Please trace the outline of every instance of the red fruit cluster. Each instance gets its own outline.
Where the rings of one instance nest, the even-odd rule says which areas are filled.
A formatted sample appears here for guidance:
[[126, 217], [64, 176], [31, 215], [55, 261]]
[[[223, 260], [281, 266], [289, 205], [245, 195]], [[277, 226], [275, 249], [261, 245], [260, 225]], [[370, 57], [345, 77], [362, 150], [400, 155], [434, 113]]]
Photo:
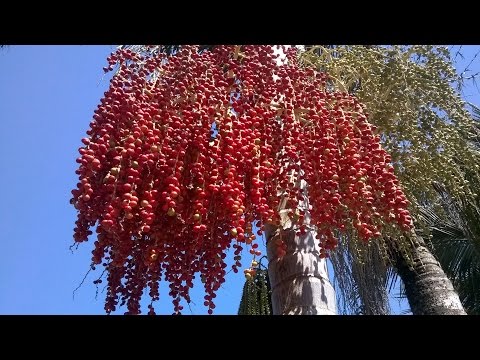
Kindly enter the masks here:
[[[288, 60], [280, 66], [271, 46], [216, 46], [213, 50], [200, 52], [196, 46], [184, 46], [174, 55], [138, 53], [123, 49], [111, 54], [108, 71], [119, 63], [119, 70], [112, 78], [110, 87], [96, 110], [80, 151], [78, 175], [80, 179], [72, 200], [78, 212], [74, 237], [76, 242], [85, 242], [96, 226], [97, 237], [92, 259], [94, 265], [104, 264], [108, 277], [105, 309], [109, 314], [120, 304], [127, 304], [128, 314], [140, 313], [139, 300], [147, 287], [153, 302], [159, 298], [159, 281], [168, 280], [175, 313], [182, 311], [181, 298], [190, 301], [189, 292], [196, 274], [200, 273], [206, 292], [204, 305], [213, 313], [215, 293], [224, 281], [226, 272], [225, 253], [232, 245], [235, 257], [234, 272], [239, 270], [242, 250], [247, 249], [255, 256], [260, 255], [255, 237], [262, 234], [266, 222], [278, 223], [281, 200], [288, 199], [288, 206], [295, 210], [305, 195], [297, 180], [307, 181], [312, 222], [317, 228], [323, 256], [336, 245], [335, 229], [353, 228], [364, 241], [379, 235], [384, 223], [394, 223], [405, 230], [411, 227], [406, 198], [399, 187], [388, 156], [382, 148], [357, 99], [347, 94], [326, 90], [326, 74], [298, 66], [295, 48], [284, 49]], [[297, 222], [299, 232], [306, 232], [301, 210]], [[251, 224], [256, 224], [260, 230], [254, 234]]]

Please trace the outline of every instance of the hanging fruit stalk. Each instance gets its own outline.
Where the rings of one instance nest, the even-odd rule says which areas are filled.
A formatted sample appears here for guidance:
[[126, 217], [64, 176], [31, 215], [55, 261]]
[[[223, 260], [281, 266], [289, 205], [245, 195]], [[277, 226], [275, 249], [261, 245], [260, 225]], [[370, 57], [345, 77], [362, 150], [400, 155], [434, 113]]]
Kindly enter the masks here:
[[[298, 209], [304, 192], [293, 179], [303, 179], [309, 184], [310, 222], [316, 229], [322, 257], [337, 245], [336, 231], [355, 233], [360, 240], [380, 239], [381, 231], [410, 231], [412, 226], [405, 197], [394, 174], [390, 156], [384, 151], [358, 100], [346, 93], [327, 91], [325, 74], [299, 66], [295, 48], [283, 49], [288, 61], [279, 65], [271, 46], [217, 46], [210, 51], [199, 52], [197, 46], [184, 46], [174, 55], [121, 49], [110, 55], [108, 71], [118, 64], [119, 68], [95, 113], [77, 159], [79, 180], [71, 201], [79, 212], [73, 236], [76, 242], [85, 242], [95, 229], [97, 235], [92, 254], [93, 267], [101, 264], [106, 268], [107, 278], [106, 313], [114, 311], [118, 305], [126, 304], [130, 315], [140, 313], [139, 301], [146, 287], [153, 302], [159, 298], [159, 280], [169, 281], [175, 314], [183, 310], [182, 299], [190, 302], [189, 292], [196, 274], [200, 274], [206, 292], [204, 304], [212, 314], [217, 290], [224, 281], [227, 269], [226, 252], [232, 246], [235, 256], [232, 270], [238, 273], [244, 249], [254, 256], [260, 256], [257, 237], [263, 234], [266, 224], [280, 225], [279, 203], [286, 200], [298, 225], [297, 234], [305, 234], [304, 211]], [[284, 256], [280, 242], [277, 255]], [[254, 234], [251, 224], [256, 224], [259, 230]], [[152, 303], [148, 313], [155, 313]]]
[[272, 315], [270, 292], [268, 280], [268, 272], [264, 269], [257, 269], [254, 277], [247, 277], [243, 288], [242, 295], [238, 312], [238, 315]]

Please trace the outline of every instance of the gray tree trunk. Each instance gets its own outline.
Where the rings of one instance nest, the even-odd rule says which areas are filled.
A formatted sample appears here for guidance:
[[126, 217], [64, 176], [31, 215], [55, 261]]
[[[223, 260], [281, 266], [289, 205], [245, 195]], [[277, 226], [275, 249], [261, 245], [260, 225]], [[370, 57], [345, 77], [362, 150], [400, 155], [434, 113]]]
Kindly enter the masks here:
[[[328, 278], [326, 260], [319, 257], [319, 247], [313, 230], [302, 236], [296, 236], [294, 229], [282, 229], [269, 225], [266, 227], [267, 245], [267, 255], [269, 262], [268, 270], [272, 293], [271, 295], [273, 315], [336, 315], [336, 301], [334, 289]], [[287, 244], [287, 253], [282, 259], [277, 259], [274, 242], [278, 236], [282, 236], [282, 240]]]
[[456, 292], [455, 291], [451, 282], [446, 275], [438, 262], [426, 246], [424, 241], [421, 237], [417, 237], [416, 242], [413, 247], [412, 256], [413, 263], [408, 261], [402, 254], [397, 251], [393, 251], [393, 258], [398, 273], [404, 284], [407, 297], [413, 314], [416, 315], [467, 315]]
[[[289, 210], [280, 210], [282, 227], [266, 225], [265, 232], [267, 243], [268, 272], [271, 288], [272, 311], [274, 315], [336, 315], [336, 299], [334, 289], [328, 278], [326, 260], [320, 257], [318, 240], [314, 238], [316, 233], [314, 228], [310, 226], [310, 216], [306, 182], [301, 179], [300, 184], [304, 190], [305, 198], [299, 205], [305, 212], [305, 223], [309, 229], [305, 235], [297, 236], [292, 220], [286, 215]], [[277, 258], [275, 240], [280, 237], [287, 245], [286, 253], [281, 259]]]

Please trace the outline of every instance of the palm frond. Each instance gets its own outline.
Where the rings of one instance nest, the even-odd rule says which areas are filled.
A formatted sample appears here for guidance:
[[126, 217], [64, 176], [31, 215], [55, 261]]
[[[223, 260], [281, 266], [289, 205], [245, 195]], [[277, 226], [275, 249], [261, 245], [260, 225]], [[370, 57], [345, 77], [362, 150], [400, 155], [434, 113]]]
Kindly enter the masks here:
[[479, 107], [472, 103], [469, 103], [470, 106], [473, 114], [474, 119], [478, 121], [480, 121], [480, 107]]
[[345, 238], [340, 243], [336, 251], [331, 254], [331, 262], [334, 272], [334, 285], [337, 296], [337, 301], [340, 314], [388, 315], [390, 311], [388, 297], [387, 286], [392, 275], [391, 269], [386, 264], [377, 243], [373, 243], [360, 247], [357, 245], [352, 247], [352, 239]]

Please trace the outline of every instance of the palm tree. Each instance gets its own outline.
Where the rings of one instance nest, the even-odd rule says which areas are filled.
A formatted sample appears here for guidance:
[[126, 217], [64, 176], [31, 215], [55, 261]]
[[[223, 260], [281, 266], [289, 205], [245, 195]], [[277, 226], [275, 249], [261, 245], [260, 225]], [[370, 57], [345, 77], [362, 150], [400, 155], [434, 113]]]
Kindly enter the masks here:
[[[433, 274], [437, 273], [439, 265], [451, 281], [445, 284], [437, 279], [438, 287], [446, 289], [440, 298], [431, 296], [427, 293], [422, 296], [418, 296], [416, 287], [426, 281], [420, 279], [422, 273], [411, 272], [402, 257], [396, 257], [396, 268], [403, 281], [407, 297], [414, 313], [419, 313], [415, 310], [420, 306], [435, 313], [433, 308], [438, 301], [448, 301], [456, 303], [459, 299], [466, 311], [470, 314], [480, 314], [480, 225], [478, 220], [480, 205], [478, 199], [474, 202], [462, 201], [452, 196], [442, 184], [432, 183], [439, 196], [438, 202], [443, 210], [447, 217], [440, 215], [434, 210], [435, 206], [428, 204], [420, 208], [420, 217], [428, 226], [429, 232], [422, 235], [430, 241], [424, 241], [420, 236], [419, 257], [422, 253], [426, 270]], [[480, 128], [477, 122], [472, 129], [474, 136], [467, 139], [473, 147], [480, 148], [480, 140], [478, 136]], [[470, 179], [470, 188], [478, 191], [480, 184], [470, 169], [463, 167], [466, 177]], [[480, 108], [470, 103], [475, 121], [480, 121]], [[458, 292], [458, 297], [453, 295], [454, 291]], [[417, 304], [424, 301], [423, 305]], [[452, 298], [448, 299], [449, 294]]]
[[[270, 225], [266, 225], [266, 235], [269, 246], [269, 273], [272, 291], [274, 299], [272, 309], [273, 314], [310, 314], [335, 313], [335, 294], [327, 276], [325, 259], [321, 259], [318, 242], [314, 237], [315, 233], [309, 232], [305, 235], [297, 236], [291, 227], [287, 224], [280, 228]], [[121, 46], [125, 49], [147, 53], [163, 52], [169, 55], [173, 54], [181, 48], [176, 45], [150, 47], [140, 46]], [[280, 261], [273, 260], [271, 248], [276, 236], [281, 236], [287, 245], [287, 253]], [[255, 293], [255, 287], [250, 283], [245, 286], [244, 295], [248, 297]], [[251, 302], [247, 301], [240, 308], [240, 313], [247, 311]], [[208, 50], [211, 46], [205, 46], [198, 49], [201, 51]], [[261, 279], [256, 278], [257, 282], [261, 283]], [[259, 309], [250, 309], [255, 312]], [[261, 296], [257, 299], [261, 302]]]
[[[415, 51], [431, 60], [431, 54], [434, 60], [441, 57], [430, 49], [399, 49], [383, 54], [378, 48], [369, 48], [368, 59], [372, 63], [365, 63], [365, 58], [360, 55], [361, 66], [355, 68], [344, 63], [334, 69], [330, 66], [336, 60], [350, 59], [348, 51], [340, 56], [331, 56], [323, 66], [338, 83], [332, 82], [332, 86], [343, 86], [344, 90], [355, 89], [360, 99], [364, 96], [370, 108], [372, 122], [378, 125], [386, 146], [390, 148], [396, 169], [413, 204], [412, 211], [418, 211], [420, 201], [433, 201], [435, 197], [430, 185], [433, 180], [441, 179], [443, 184], [452, 196], [459, 196], [465, 179], [451, 174], [458, 175], [458, 168], [443, 160], [459, 153], [458, 148], [466, 143], [457, 135], [466, 130], [463, 109], [457, 102], [447, 103], [448, 114], [454, 121], [455, 126], [448, 126], [431, 114], [431, 109], [422, 105], [424, 94], [416, 82], [425, 83], [429, 92], [438, 85], [438, 76], [432, 80], [430, 72], [422, 72], [422, 63], [418, 62], [413, 73], [405, 72], [404, 64]], [[313, 229], [302, 236], [296, 236], [290, 224], [279, 227], [267, 227], [267, 249], [274, 243], [276, 237], [281, 237], [287, 242], [287, 252], [281, 261], [276, 261], [270, 256], [269, 272], [272, 289], [273, 313], [318, 314], [335, 312], [333, 288], [329, 285], [325, 267], [316, 248]], [[411, 308], [417, 313], [463, 313], [460, 301], [455, 301], [456, 294], [450, 289], [449, 281], [437, 263], [434, 271], [422, 240], [413, 236], [409, 239], [399, 233], [397, 238], [403, 246], [398, 248], [391, 241], [379, 242], [377, 249], [370, 251], [347, 238], [348, 248], [353, 260], [367, 260], [374, 256], [385, 259], [389, 253], [393, 264], [402, 269], [408, 269], [411, 273], [399, 271], [400, 276], [405, 278], [405, 284], [412, 284], [411, 290], [407, 292], [415, 305]], [[451, 301], [426, 308], [425, 301], [415, 301], [416, 296], [438, 298], [444, 295], [435, 284], [437, 280], [448, 288]], [[411, 82], [412, 91], [406, 93], [407, 108], [397, 108], [404, 86], [392, 82], [401, 74]], [[417, 131], [410, 126], [402, 127], [399, 118], [422, 120], [420, 127], [423, 131]], [[439, 84], [443, 94], [451, 95], [445, 86], [445, 80], [450, 90], [448, 71], [442, 68], [439, 79], [447, 78]], [[315, 55], [305, 60], [323, 59], [323, 55], [342, 50], [336, 49], [323, 49], [320, 55], [307, 50], [306, 55]], [[358, 282], [367, 276], [366, 267], [359, 271], [351, 272]], [[466, 165], [477, 160], [476, 154], [467, 151], [467, 156], [462, 159]], [[425, 163], [425, 159], [432, 160], [433, 165], [441, 165], [440, 170], [434, 172], [431, 165]], [[351, 69], [372, 70], [351, 76]], [[433, 105], [444, 105], [443, 98], [433, 98]], [[385, 276], [381, 273], [374, 282], [378, 284], [384, 282]], [[412, 278], [408, 283], [408, 277], [413, 271], [423, 275]], [[443, 136], [457, 129], [446, 143]], [[373, 84], [379, 78], [381, 87], [368, 88]], [[426, 278], [429, 285], [422, 287], [420, 281]], [[380, 103], [375, 100], [379, 91], [382, 95]], [[147, 51], [156, 51], [160, 48], [151, 48]], [[439, 145], [443, 154], [439, 156]], [[435, 126], [431, 126], [430, 121], [434, 121]], [[426, 138], [418, 138], [426, 133]], [[402, 149], [397, 147], [403, 142]], [[384, 266], [383, 271], [387, 271], [388, 267]], [[383, 91], [381, 86], [388, 86]], [[415, 111], [412, 117], [412, 107]], [[408, 240], [411, 246], [407, 248]]]
[[[447, 219], [438, 215], [431, 207], [424, 207], [421, 214], [431, 230], [430, 240], [427, 245], [438, 259], [449, 278], [451, 279], [464, 307], [469, 314], [480, 314], [480, 224], [478, 220], [478, 214], [480, 207], [478, 196], [476, 202], [461, 202], [452, 197], [442, 185], [436, 183], [436, 188], [440, 196], [439, 202], [448, 215]], [[478, 135], [472, 139], [472, 145], [480, 147], [480, 127], [478, 121], [480, 121], [480, 109], [471, 103], [473, 117], [477, 122], [472, 130]], [[480, 188], [480, 183], [472, 176], [470, 186], [478, 191]], [[469, 175], [469, 169], [465, 169], [466, 174]]]
[[[438, 198], [437, 189], [431, 184], [442, 183], [455, 198], [470, 202], [475, 196], [473, 187], [467, 186], [473, 179], [478, 179], [478, 172], [475, 168], [479, 153], [467, 143], [471, 135], [471, 118], [451, 84], [461, 85], [460, 78], [453, 70], [448, 52], [444, 48], [429, 46], [384, 47], [380, 46], [309, 46], [303, 56], [304, 62], [327, 71], [332, 77], [332, 86], [348, 91], [353, 91], [366, 104], [370, 114], [370, 121], [377, 125], [383, 137], [384, 145], [393, 156], [396, 170], [413, 205], [419, 230], [427, 230], [426, 220], [420, 216], [424, 203], [434, 203]], [[411, 239], [411, 249], [407, 252], [391, 246], [388, 252], [391, 258], [386, 263], [380, 247], [372, 246], [363, 249], [355, 242], [344, 240], [332, 257], [340, 306], [355, 313], [375, 314], [388, 314], [387, 284], [398, 274], [404, 280], [413, 312], [419, 314], [442, 313], [462, 313], [461, 307], [450, 282], [421, 237], [417, 236]], [[446, 288], [450, 298], [449, 305], [434, 306], [433, 300], [447, 295], [437, 290]], [[459, 167], [459, 161], [473, 169], [467, 177]], [[435, 209], [444, 220], [447, 215], [441, 206]], [[423, 297], [425, 301], [418, 301], [417, 297]], [[433, 285], [425, 288], [426, 283]], [[424, 231], [422, 237], [429, 234]]]
[[[332, 86], [347, 91], [352, 91], [365, 103], [370, 114], [369, 120], [377, 126], [385, 147], [392, 156], [396, 172], [411, 203], [411, 208], [422, 236], [428, 236], [427, 225], [420, 215], [424, 204], [437, 204], [439, 196], [434, 184], [441, 184], [456, 201], [471, 203], [475, 198], [475, 188], [469, 185], [473, 179], [479, 179], [478, 167], [479, 153], [468, 141], [472, 136], [472, 119], [458, 93], [452, 85], [462, 85], [461, 78], [454, 70], [448, 49], [443, 47], [418, 45], [414, 46], [340, 46], [330, 47], [314, 46], [304, 53], [305, 62], [325, 70], [332, 75]], [[389, 246], [388, 252], [391, 264], [408, 284], [408, 294], [414, 312], [419, 314], [461, 312], [456, 299], [451, 300], [454, 309], [428, 308], [428, 302], [414, 299], [423, 292], [433, 299], [439, 296], [432, 285], [426, 291], [420, 280], [425, 279], [424, 283], [434, 284], [438, 282], [450, 292], [454, 289], [425, 244], [425, 240], [417, 236], [410, 238], [411, 248], [408, 252]], [[385, 299], [387, 281], [394, 273], [389, 266], [379, 267], [375, 258], [376, 251], [364, 251], [368, 259], [362, 263], [357, 260], [354, 251], [345, 247], [346, 251], [335, 254], [334, 258], [347, 259], [350, 271], [345, 271], [344, 261], [333, 261], [336, 277], [338, 273], [343, 285], [350, 284], [350, 288], [362, 289], [361, 283], [368, 286], [355, 298], [350, 297], [347, 304], [368, 309], [372, 303], [370, 294], [376, 294], [375, 299]], [[374, 266], [383, 273], [365, 283], [366, 274], [372, 274]], [[435, 210], [444, 220], [448, 216], [441, 206], [436, 205]], [[470, 174], [466, 175], [464, 168], [470, 169]]]

